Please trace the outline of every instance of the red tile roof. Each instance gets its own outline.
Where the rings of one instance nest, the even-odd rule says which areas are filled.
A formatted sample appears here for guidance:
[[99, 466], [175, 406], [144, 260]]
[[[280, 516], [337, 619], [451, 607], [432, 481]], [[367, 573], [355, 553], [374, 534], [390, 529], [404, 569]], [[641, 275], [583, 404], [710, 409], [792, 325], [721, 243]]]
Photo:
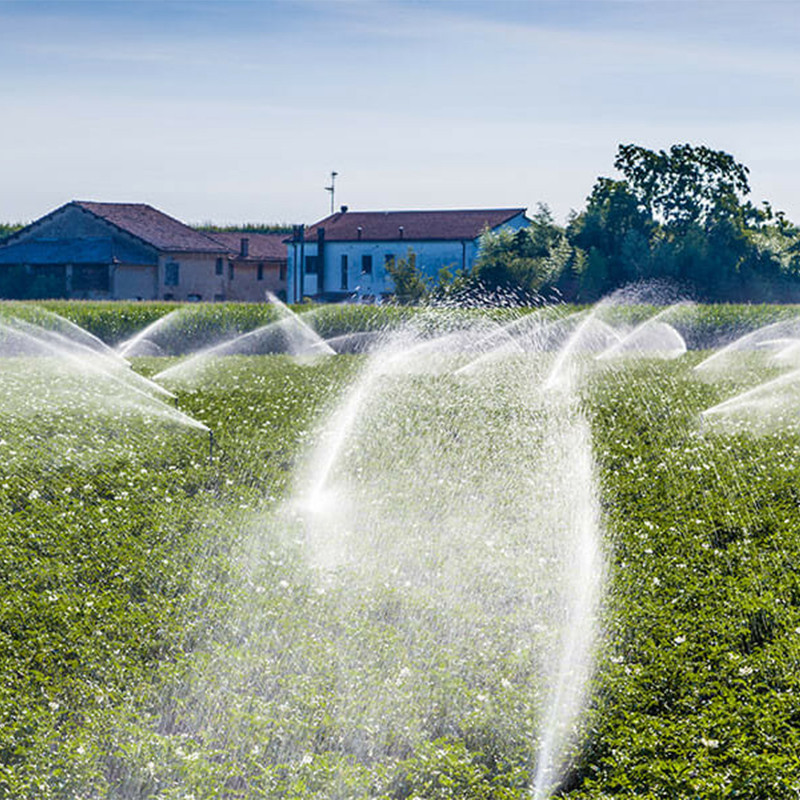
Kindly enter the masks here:
[[224, 245], [195, 230], [176, 219], [146, 204], [132, 203], [115, 203], [84, 201], [72, 201], [72, 205], [77, 206], [87, 211], [160, 250], [170, 252], [197, 252], [226, 253], [227, 249]]
[[316, 239], [318, 229], [324, 227], [326, 241], [352, 241], [360, 239], [368, 241], [403, 240], [468, 240], [477, 238], [486, 228], [492, 229], [525, 212], [525, 208], [494, 209], [360, 212], [354, 211], [338, 212], [306, 228], [306, 241]]
[[251, 261], [278, 260], [287, 260], [287, 248], [285, 243], [286, 233], [227, 232], [209, 232], [205, 234], [225, 246], [234, 259], [240, 259], [241, 245], [241, 239], [248, 239], [248, 250], [249, 254], [245, 260]]

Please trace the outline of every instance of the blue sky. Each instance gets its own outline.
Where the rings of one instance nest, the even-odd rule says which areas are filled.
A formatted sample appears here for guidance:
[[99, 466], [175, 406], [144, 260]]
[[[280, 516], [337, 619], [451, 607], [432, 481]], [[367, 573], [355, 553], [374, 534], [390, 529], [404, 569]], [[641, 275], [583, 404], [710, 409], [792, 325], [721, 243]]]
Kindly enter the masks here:
[[313, 222], [327, 213], [329, 171], [338, 170], [336, 201], [355, 209], [535, 206], [545, 201], [562, 222], [571, 208], [581, 208], [598, 175], [612, 175], [617, 144], [632, 141], [655, 149], [686, 141], [728, 151], [751, 168], [752, 199], [767, 199], [800, 222], [800, 2], [760, 0], [493, 1], [315, 0], [228, 2], [0, 1], [0, 220], [30, 220], [73, 198], [148, 202], [184, 220]]

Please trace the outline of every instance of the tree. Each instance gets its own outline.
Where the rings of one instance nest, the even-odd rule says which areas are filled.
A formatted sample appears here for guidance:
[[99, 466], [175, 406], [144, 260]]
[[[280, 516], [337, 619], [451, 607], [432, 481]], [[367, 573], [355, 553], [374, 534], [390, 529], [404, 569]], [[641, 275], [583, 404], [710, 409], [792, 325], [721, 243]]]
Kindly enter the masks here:
[[386, 270], [393, 281], [395, 286], [395, 297], [398, 303], [406, 305], [419, 303], [427, 299], [430, 289], [430, 279], [416, 266], [416, 254], [409, 248], [407, 258], [401, 258], [396, 261], [392, 258], [386, 263]]
[[618, 181], [599, 177], [589, 198], [586, 210], [571, 220], [567, 232], [571, 243], [588, 254], [583, 271], [579, 275], [581, 299], [592, 300], [623, 284], [651, 277], [653, 272], [652, 246], [658, 227], [649, 211], [642, 207], [627, 181]]
[[574, 251], [566, 236], [564, 229], [555, 224], [550, 211], [546, 205], [540, 204], [528, 227], [517, 230], [485, 231], [481, 236], [478, 256], [473, 269], [473, 280], [483, 288], [490, 290], [501, 289], [528, 295], [537, 295], [555, 284], [574, 259]]
[[0, 222], [0, 242], [18, 230], [24, 227], [23, 223], [7, 223]]
[[723, 151], [716, 151], [702, 145], [696, 147], [689, 144], [673, 145], [668, 152], [663, 150], [655, 152], [634, 144], [619, 145], [614, 165], [624, 176], [627, 184], [642, 209], [668, 226], [683, 228], [692, 223], [705, 224], [719, 211], [734, 209], [742, 205], [743, 197], [749, 193], [748, 168]]
[[626, 283], [651, 278], [667, 278], [692, 289], [698, 300], [785, 299], [790, 282], [799, 281], [794, 249], [798, 233], [782, 214], [773, 212], [767, 203], [761, 210], [745, 199], [750, 191], [747, 168], [725, 152], [688, 144], [674, 145], [667, 151], [652, 151], [634, 144], [620, 145], [614, 164], [624, 177], [620, 180], [598, 177], [584, 212], [574, 217], [567, 230], [571, 242], [587, 254], [579, 278], [579, 298], [590, 301]]

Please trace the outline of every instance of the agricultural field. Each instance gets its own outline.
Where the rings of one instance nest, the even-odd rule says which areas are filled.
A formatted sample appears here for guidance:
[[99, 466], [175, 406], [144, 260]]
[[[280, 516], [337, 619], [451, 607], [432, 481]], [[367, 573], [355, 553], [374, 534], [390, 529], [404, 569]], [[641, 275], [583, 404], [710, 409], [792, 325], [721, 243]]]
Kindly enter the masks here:
[[[311, 450], [325, 440], [325, 422], [363, 382], [371, 360], [361, 353], [309, 358], [258, 354], [219, 357], [188, 381], [162, 382], [176, 398], [152, 399], [148, 385], [109, 367], [87, 372], [58, 352], [0, 358], [0, 798], [316, 798], [454, 798], [529, 798], [546, 725], [543, 673], [536, 658], [552, 631], [519, 610], [546, 611], [524, 595], [527, 580], [549, 597], [563, 581], [537, 583], [540, 562], [557, 571], [559, 560], [534, 538], [502, 543], [545, 515], [556, 532], [570, 503], [553, 504], [553, 493], [594, 503], [605, 568], [595, 622], [594, 667], [557, 782], [545, 791], [572, 798], [797, 798], [800, 784], [800, 398], [791, 381], [720, 418], [700, 413], [794, 368], [747, 349], [711, 375], [694, 369], [718, 346], [761, 326], [798, 316], [796, 307], [679, 308], [670, 319], [690, 348], [670, 360], [639, 353], [602, 362], [578, 353], [571, 399], [555, 409], [524, 401], [523, 368], [539, 377], [553, 366], [553, 352], [516, 356], [509, 368], [489, 361], [490, 379], [415, 369], [393, 378], [374, 420], [360, 417], [346, 470], [360, 532], [375, 529], [384, 490], [419, 498], [389, 526], [345, 582], [319, 581], [307, 558], [300, 522], [286, 505]], [[272, 322], [278, 312], [266, 306], [204, 307], [171, 328], [159, 356], [131, 356], [135, 374], [153, 380], [179, 361], [188, 341], [206, 343]], [[113, 346], [175, 309], [172, 304], [43, 304]], [[323, 337], [398, 327], [413, 311], [352, 308], [319, 310], [314, 327]], [[469, 515], [456, 512], [465, 499], [488, 507], [500, 494], [492, 537], [468, 538]], [[465, 552], [446, 560], [447, 536], [427, 550], [437, 506], [449, 508], [459, 524], [442, 530]], [[575, 460], [550, 458], [561, 447], [570, 458], [586, 442], [591, 450], [594, 490], [572, 495], [583, 476]], [[444, 596], [402, 560], [406, 551], [450, 577]], [[627, 306], [612, 310], [611, 322], [635, 325], [657, 309]], [[38, 321], [40, 310], [9, 303], [0, 314]], [[418, 465], [417, 475], [387, 468], [392, 461]], [[515, 320], [519, 313], [509, 309], [492, 313], [493, 322]], [[447, 569], [478, 576], [461, 587]], [[569, 437], [558, 437], [578, 419], [586, 422]], [[424, 461], [435, 445], [438, 461]]]

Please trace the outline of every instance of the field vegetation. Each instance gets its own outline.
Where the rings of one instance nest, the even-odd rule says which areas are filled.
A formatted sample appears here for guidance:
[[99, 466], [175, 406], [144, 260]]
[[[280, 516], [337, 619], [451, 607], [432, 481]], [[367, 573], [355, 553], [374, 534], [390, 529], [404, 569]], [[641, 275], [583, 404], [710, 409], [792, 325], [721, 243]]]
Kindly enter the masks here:
[[[480, 687], [453, 680], [435, 704], [420, 708], [431, 736], [426, 744], [373, 759], [330, 714], [340, 679], [325, 635], [337, 598], [315, 593], [295, 548], [268, 525], [318, 421], [356, 376], [364, 357], [344, 355], [304, 364], [274, 355], [224, 358], [194, 388], [178, 391], [178, 407], [215, 431], [214, 457], [205, 431], [102, 402], [93, 405], [65, 379], [58, 387], [23, 362], [3, 363], [0, 387], [0, 798], [386, 798], [513, 800], [528, 797], [532, 754], [527, 732], [488, 726], [481, 714]], [[767, 435], [701, 426], [699, 412], [776, 373], [762, 363], [714, 382], [700, 381], [692, 369], [707, 353], [696, 349], [674, 361], [628, 360], [590, 372], [580, 400], [591, 421], [610, 567], [601, 646], [591, 699], [561, 792], [570, 798], [796, 798], [800, 784], [800, 433], [796, 411]], [[698, 349], [798, 313], [789, 306], [707, 306], [674, 323]], [[45, 304], [113, 344], [176, 307], [171, 304]], [[244, 305], [200, 307], [190, 323], [198, 337], [251, 329], [274, 319], [271, 308]], [[315, 322], [326, 334], [395, 324], [413, 309], [352, 307], [320, 310]], [[367, 647], [384, 641], [386, 621], [365, 617], [352, 632]], [[147, 376], [162, 370], [168, 358], [139, 358], [134, 367]], [[19, 406], [22, 394], [42, 398], [55, 391], [60, 400]], [[2, 314], [36, 314], [29, 306], [4, 304]], [[384, 656], [405, 659], [400, 636]], [[649, 312], [640, 308], [618, 311], [633, 321]], [[398, 687], [397, 702], [419, 702]], [[509, 690], [509, 709], [525, 702]], [[459, 717], [453, 701], [476, 712]]]

